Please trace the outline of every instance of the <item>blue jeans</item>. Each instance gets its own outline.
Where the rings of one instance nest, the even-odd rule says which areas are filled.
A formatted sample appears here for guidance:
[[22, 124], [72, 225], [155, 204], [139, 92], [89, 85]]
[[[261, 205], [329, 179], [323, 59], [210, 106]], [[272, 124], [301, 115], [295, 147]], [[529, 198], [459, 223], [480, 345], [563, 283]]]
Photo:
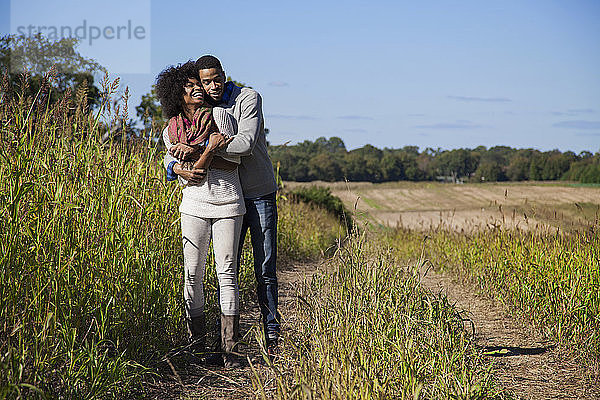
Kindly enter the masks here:
[[250, 230], [254, 261], [254, 271], [257, 284], [257, 294], [265, 335], [268, 342], [276, 341], [280, 332], [280, 316], [277, 310], [278, 306], [278, 284], [276, 272], [277, 246], [277, 216], [276, 193], [266, 195], [255, 198], [245, 198], [246, 214], [244, 215], [240, 239], [240, 244], [238, 252], [238, 266], [241, 256], [242, 248], [247, 230]]

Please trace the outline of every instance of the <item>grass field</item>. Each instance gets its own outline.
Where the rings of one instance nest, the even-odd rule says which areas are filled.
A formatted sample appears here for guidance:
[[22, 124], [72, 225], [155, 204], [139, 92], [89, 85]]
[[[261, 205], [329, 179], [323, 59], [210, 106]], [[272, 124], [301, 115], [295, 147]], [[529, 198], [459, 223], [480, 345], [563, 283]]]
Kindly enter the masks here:
[[[511, 398], [509, 393], [497, 386], [490, 371], [490, 363], [474, 345], [472, 335], [465, 330], [462, 316], [442, 294], [432, 294], [421, 287], [418, 270], [424, 259], [407, 265], [379, 234], [355, 232], [337, 252], [304, 286], [297, 303], [297, 316], [299, 323], [294, 326], [281, 361], [269, 377], [277, 382], [274, 398], [289, 399], [392, 399], [498, 399]], [[258, 388], [265, 387], [266, 379], [255, 383]]]
[[[182, 259], [177, 207], [181, 189], [165, 183], [161, 156], [153, 142], [135, 139], [101, 143], [102, 121], [119, 120], [107, 110], [118, 83], [105, 81], [103, 102], [99, 110], [91, 111], [84, 106], [85, 88], [53, 105], [23, 96], [17, 88], [1, 101], [0, 186], [0, 398], [15, 399], [46, 398], [145, 398], [144, 382], [165, 373], [165, 354], [185, 344], [182, 317]], [[395, 397], [496, 398], [498, 394], [487, 367], [465, 333], [458, 313], [442, 296], [433, 296], [420, 289], [413, 274], [399, 267], [385, 244], [368, 247], [363, 236], [355, 233], [306, 291], [297, 324], [288, 326], [295, 347], [283, 369], [277, 371], [279, 398], [352, 398]], [[316, 207], [280, 198], [279, 246], [282, 259], [305, 259], [324, 255], [344, 231], [339, 219]], [[246, 249], [241, 268], [241, 297], [248, 302], [253, 284], [251, 252]], [[214, 271], [210, 258], [206, 283], [209, 312], [216, 313]]]
[[[143, 397], [143, 380], [160, 372], [165, 354], [184, 343], [182, 291], [183, 270], [178, 207], [181, 191], [177, 185], [166, 183], [160, 155], [154, 142], [135, 139], [100, 143], [102, 120], [118, 117], [106, 112], [117, 82], [105, 82], [105, 97], [100, 110], [93, 112], [82, 106], [85, 90], [49, 106], [15, 92], [12, 97], [4, 97], [0, 107], [1, 132], [0, 145], [0, 270], [0, 398], [75, 398], [79, 399]], [[304, 204], [296, 204], [280, 199], [279, 240], [281, 257], [292, 259], [318, 257], [342, 232], [336, 218]], [[242, 299], [249, 300], [254, 284], [251, 251], [246, 246], [241, 269]], [[209, 259], [206, 284], [209, 313], [218, 314], [213, 260]]]
[[550, 183], [486, 184], [391, 183], [378, 185], [362, 183], [338, 184], [323, 184], [343, 200], [348, 208], [357, 204], [357, 213], [366, 217], [371, 226], [381, 224], [391, 227], [386, 236], [401, 258], [413, 258], [421, 251], [437, 267], [476, 285], [534, 323], [545, 335], [587, 362], [597, 365], [600, 358], [600, 187]]
[[[444, 296], [422, 289], [418, 272], [429, 262], [475, 283], [532, 320], [542, 331], [591, 365], [597, 361], [600, 344], [600, 265], [597, 218], [600, 188], [539, 184], [455, 185], [398, 183], [381, 185], [337, 184], [327, 186], [370, 221], [341, 241], [346, 228], [339, 218], [346, 214], [339, 201], [324, 191], [315, 190], [279, 199], [279, 248], [282, 261], [325, 258], [321, 268], [299, 293], [295, 315], [285, 327], [288, 341], [278, 364], [269, 364], [269, 374], [252, 375], [258, 395], [267, 397], [265, 376], [276, 385], [273, 397], [305, 399], [438, 398], [477, 399], [510, 397], [510, 393], [497, 385], [489, 363], [464, 327], [464, 317]], [[0, 399], [59, 398], [145, 398], [144, 383], [165, 373], [165, 355], [186, 344], [182, 318], [182, 259], [177, 207], [181, 193], [179, 187], [165, 183], [161, 154], [153, 142], [132, 138], [102, 143], [103, 122], [121, 118], [108, 112], [117, 83], [104, 81], [104, 100], [99, 110], [91, 111], [84, 106], [85, 89], [52, 105], [22, 96], [18, 89], [0, 103], [0, 175], [0, 331]], [[253, 301], [252, 254], [246, 246], [241, 269], [242, 301]], [[210, 258], [206, 283], [209, 313], [217, 315], [214, 263]], [[313, 203], [323, 204], [333, 215]], [[455, 216], [465, 212], [463, 222]], [[302, 185], [285, 184], [291, 189]]]
[[422, 233], [403, 229], [397, 230], [389, 236], [390, 242], [400, 254], [413, 254], [424, 247], [424, 254], [435, 266], [450, 272], [455, 276], [464, 278], [505, 304], [509, 305], [520, 317], [532, 322], [544, 335], [590, 365], [599, 365], [600, 359], [600, 240], [597, 226], [594, 230], [572, 233], [554, 234], [508, 230], [481, 231], [468, 234], [459, 234], [442, 230], [428, 232], [425, 245]]

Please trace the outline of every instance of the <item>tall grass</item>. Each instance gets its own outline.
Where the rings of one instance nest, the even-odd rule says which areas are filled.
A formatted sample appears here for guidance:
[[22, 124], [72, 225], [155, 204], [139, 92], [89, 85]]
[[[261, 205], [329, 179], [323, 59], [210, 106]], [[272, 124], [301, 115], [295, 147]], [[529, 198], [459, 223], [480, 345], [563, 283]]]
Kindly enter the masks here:
[[313, 260], [325, 254], [334, 247], [337, 241], [346, 234], [345, 228], [336, 216], [330, 213], [325, 209], [308, 204], [295, 202], [286, 198], [279, 198], [278, 252], [283, 263], [287, 260]]
[[[428, 231], [427, 254], [438, 266], [466, 278], [532, 321], [550, 338], [561, 344], [575, 354], [597, 363], [600, 359], [600, 234], [597, 224], [585, 230], [564, 233], [532, 232], [498, 229], [461, 234], [444, 231]], [[405, 230], [398, 230], [392, 241], [395, 247], [403, 254], [412, 253], [422, 243], [423, 233]]]
[[[275, 397], [283, 399], [443, 399], [476, 399], [501, 398], [505, 396], [494, 387], [488, 368], [473, 345], [471, 335], [464, 329], [462, 317], [443, 295], [431, 294], [422, 289], [416, 265], [404, 265], [391, 249], [386, 247], [384, 238], [355, 233], [312, 280], [300, 297], [296, 310], [299, 320], [296, 331], [291, 333], [286, 351], [274, 368], [274, 378], [277, 383]], [[254, 383], [257, 388], [262, 388], [264, 384], [257, 378]]]
[[[20, 87], [10, 87], [7, 79], [2, 79], [0, 114], [2, 125], [0, 136], [0, 289], [0, 398], [126, 398], [143, 393], [140, 383], [155, 370], [165, 354], [183, 342], [182, 303], [182, 257], [178, 207], [181, 192], [177, 185], [166, 185], [161, 164], [161, 155], [153, 142], [130, 137], [104, 143], [100, 139], [109, 123], [127, 119], [124, 96], [116, 110], [113, 101], [119, 82], [104, 79], [102, 104], [95, 110], [87, 109], [85, 87], [61, 97], [58, 102], [50, 105], [48, 91], [54, 90], [50, 73], [36, 98], [25, 97], [28, 80], [24, 75]], [[302, 245], [299, 255], [308, 256], [326, 247], [327, 235], [310, 236], [314, 230], [329, 230], [307, 214], [303, 228], [297, 228], [292, 212], [282, 203], [280, 235], [284, 243], [290, 229], [295, 229], [296, 242], [289, 242], [284, 249]], [[248, 298], [253, 284], [251, 252], [245, 251], [241, 275], [241, 291]], [[213, 265], [210, 259], [207, 296], [214, 313], [216, 308]]]
[[299, 201], [319, 207], [323, 208], [325, 211], [338, 217], [339, 221], [345, 225], [347, 230], [351, 231], [353, 223], [352, 216], [343, 203], [338, 197], [332, 195], [330, 189], [322, 186], [312, 186], [308, 187], [298, 187], [290, 191], [288, 191], [287, 196], [294, 201]]

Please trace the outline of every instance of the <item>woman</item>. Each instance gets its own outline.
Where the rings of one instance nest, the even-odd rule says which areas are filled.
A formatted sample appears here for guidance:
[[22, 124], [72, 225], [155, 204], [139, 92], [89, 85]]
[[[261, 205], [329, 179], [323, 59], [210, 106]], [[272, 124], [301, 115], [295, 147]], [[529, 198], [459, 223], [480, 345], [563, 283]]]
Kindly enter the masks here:
[[161, 72], [157, 78], [156, 89], [165, 117], [169, 118], [169, 123], [163, 132], [163, 139], [167, 148], [165, 159], [168, 179], [178, 179], [183, 186], [183, 194], [180, 206], [185, 275], [184, 296], [187, 325], [192, 342], [199, 351], [204, 348], [205, 326], [203, 281], [210, 240], [212, 235], [217, 276], [219, 284], [221, 315], [221, 336], [224, 362], [227, 367], [239, 366], [239, 362], [233, 354], [239, 333], [239, 297], [236, 259], [243, 216], [245, 209], [237, 168], [240, 157], [225, 159], [216, 155], [218, 132], [230, 137], [234, 134], [234, 120], [223, 108], [208, 108], [204, 102], [204, 94], [198, 78], [198, 70], [192, 61], [177, 67], [170, 67]]

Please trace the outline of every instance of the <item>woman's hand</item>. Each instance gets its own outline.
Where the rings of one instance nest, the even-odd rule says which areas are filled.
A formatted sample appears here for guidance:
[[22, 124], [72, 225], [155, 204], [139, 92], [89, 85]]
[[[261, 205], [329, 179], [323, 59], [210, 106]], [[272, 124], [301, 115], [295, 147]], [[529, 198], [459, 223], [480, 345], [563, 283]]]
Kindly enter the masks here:
[[178, 163], [173, 166], [173, 172], [189, 182], [190, 183], [200, 183], [206, 176], [206, 169], [200, 168], [187, 168], [183, 167], [181, 163]]
[[181, 143], [177, 143], [171, 147], [169, 151], [170, 151], [171, 155], [181, 160], [185, 160], [190, 158], [190, 156], [196, 152], [198, 148]]

